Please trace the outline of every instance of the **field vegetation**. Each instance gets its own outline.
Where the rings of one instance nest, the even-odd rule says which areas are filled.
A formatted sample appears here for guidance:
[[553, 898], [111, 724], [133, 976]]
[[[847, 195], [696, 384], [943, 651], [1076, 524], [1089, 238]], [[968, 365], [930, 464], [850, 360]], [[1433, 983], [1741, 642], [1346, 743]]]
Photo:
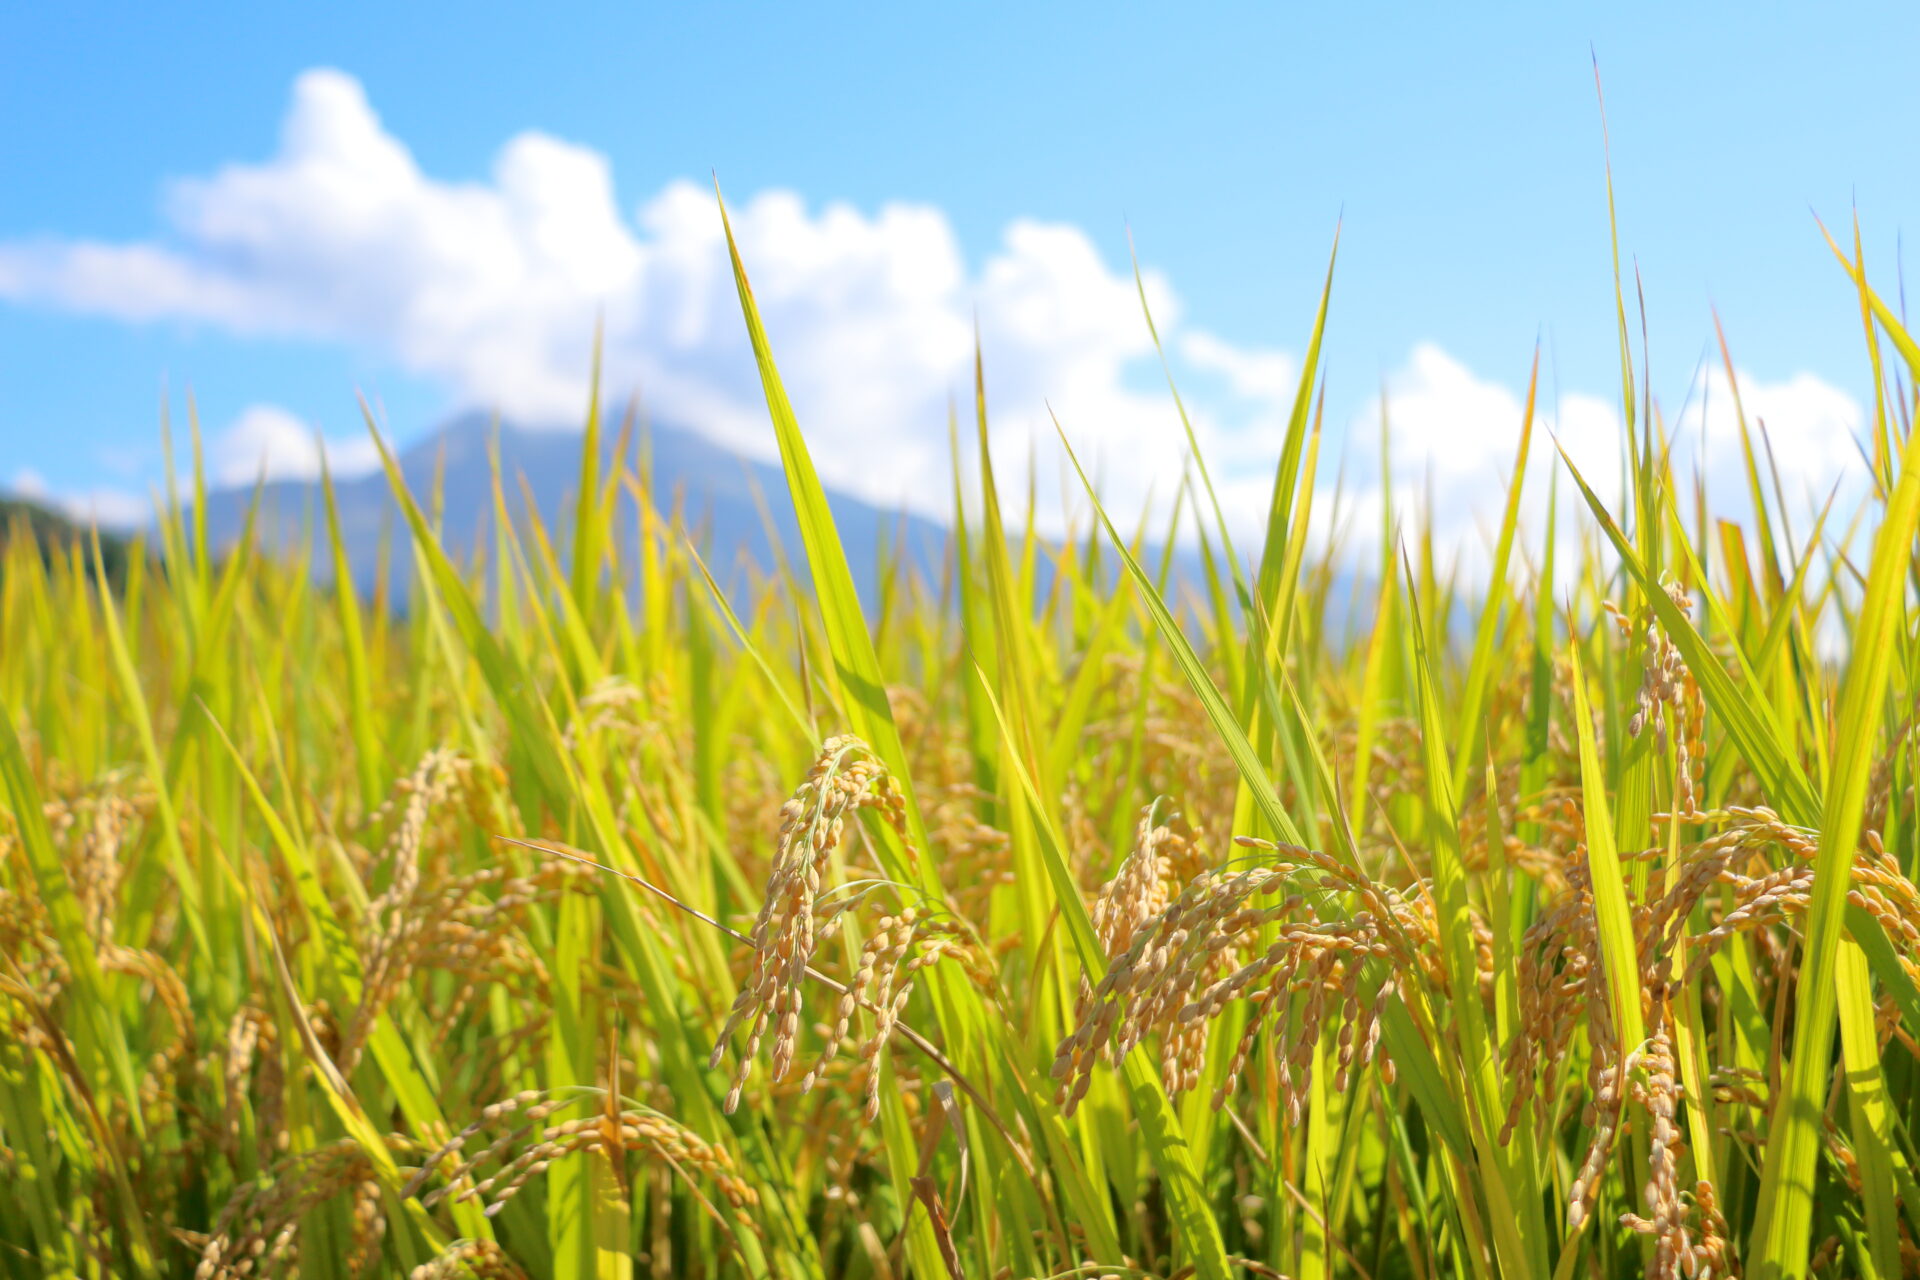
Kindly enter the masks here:
[[[1557, 460], [1548, 528], [1519, 528], [1526, 460], [1556, 446], [1527, 410], [1509, 490], [1490, 497], [1491, 574], [1469, 585], [1407, 502], [1365, 565], [1310, 539], [1320, 460], [1320, 300], [1258, 545], [1234, 541], [1196, 457], [1170, 526], [1099, 508], [1059, 542], [1032, 533], [1032, 497], [1000, 491], [986, 449], [990, 377], [956, 431], [952, 552], [936, 580], [892, 559], [863, 606], [737, 256], [738, 284], [805, 553], [723, 592], [680, 518], [650, 501], [641, 449], [609, 472], [600, 443], [627, 428], [589, 414], [575, 508], [552, 526], [501, 521], [481, 552], [441, 543], [431, 494], [407, 494], [393, 556], [415, 583], [404, 615], [359, 596], [319, 512], [336, 573], [206, 543], [193, 476], [118, 581], [90, 571], [91, 549], [8, 544], [0, 606], [0, 1275], [156, 1277], [1254, 1277], [1891, 1276], [1920, 1273], [1920, 924], [1914, 543], [1920, 483], [1913, 391], [1920, 350], [1872, 287], [1856, 245], [1836, 247], [1838, 281], [1857, 294], [1873, 388], [1862, 507], [1792, 525], [1757, 423], [1747, 434], [1748, 516], [1729, 523], [1670, 461], [1668, 430], [1636, 374], [1626, 289], [1618, 311], [1627, 443], [1615, 509]], [[1351, 636], [1326, 622], [1341, 573], [1371, 595]], [[1180, 538], [1204, 568], [1175, 573]]]

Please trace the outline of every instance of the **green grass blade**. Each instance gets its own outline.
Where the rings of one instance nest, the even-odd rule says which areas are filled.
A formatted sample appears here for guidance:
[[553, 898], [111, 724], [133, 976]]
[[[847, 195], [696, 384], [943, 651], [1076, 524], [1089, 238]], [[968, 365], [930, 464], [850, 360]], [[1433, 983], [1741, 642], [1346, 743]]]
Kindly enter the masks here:
[[[1894, 488], [1875, 536], [1865, 596], [1853, 629], [1851, 656], [1841, 688], [1833, 772], [1826, 789], [1802, 972], [1816, 977], [1799, 985], [1792, 1057], [1784, 1096], [1774, 1115], [1753, 1232], [1751, 1268], [1761, 1280], [1797, 1275], [1809, 1251], [1821, 1118], [1830, 1082], [1830, 1056], [1837, 1022], [1844, 1008], [1855, 1021], [1864, 1013], [1870, 1029], [1873, 1020], [1866, 964], [1844, 944], [1851, 870], [1862, 832], [1868, 783], [1874, 765], [1885, 698], [1892, 671], [1895, 639], [1904, 625], [1905, 593], [1920, 509], [1920, 432], [1907, 439]], [[1858, 1106], [1871, 1108], [1880, 1090], [1875, 1062], [1860, 1063], [1856, 1052], [1847, 1063]], [[1871, 1220], [1884, 1270], [1884, 1234], [1893, 1230], [1883, 1204]], [[1904, 355], [1914, 346], [1894, 320], [1881, 319]], [[1873, 306], [1861, 274], [1853, 270], [1866, 308]], [[1920, 372], [1920, 349], [1907, 358]]]

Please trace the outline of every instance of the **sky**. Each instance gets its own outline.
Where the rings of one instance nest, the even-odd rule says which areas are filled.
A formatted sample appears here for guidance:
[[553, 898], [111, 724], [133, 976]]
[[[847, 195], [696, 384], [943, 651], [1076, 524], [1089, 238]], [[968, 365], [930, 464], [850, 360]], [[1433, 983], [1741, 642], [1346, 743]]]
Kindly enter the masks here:
[[470, 406], [559, 430], [582, 421], [595, 325], [604, 324], [608, 393], [757, 457], [775, 450], [726, 267], [714, 181], [723, 189], [783, 373], [826, 480], [883, 505], [938, 513], [946, 503], [946, 409], [967, 390], [977, 324], [997, 448], [1017, 467], [1036, 440], [1043, 493], [1060, 492], [1053, 415], [1122, 509], [1171, 496], [1185, 447], [1131, 280], [1130, 233], [1170, 360], [1233, 520], [1258, 523], [1337, 226], [1340, 240], [1327, 336], [1325, 476], [1362, 526], [1378, 500], [1383, 400], [1397, 492], [1427, 489], [1440, 527], [1469, 544], [1496, 518], [1535, 345], [1542, 351], [1542, 417], [1583, 467], [1614, 468], [1621, 402], [1596, 60], [1602, 77], [1629, 305], [1644, 290], [1646, 373], [1687, 459], [1719, 487], [1736, 480], [1728, 379], [1711, 358], [1715, 312], [1724, 322], [1747, 412], [1765, 418], [1789, 485], [1811, 494], [1849, 480], [1872, 397], [1858, 303], [1814, 219], [1845, 233], [1858, 209], [1871, 275], [1898, 290], [1901, 229], [1920, 207], [1910, 63], [1920, 20], [1910, 7], [1642, 5], [1468, 6], [1038, 5], [902, 6], [181, 6], [158, 4], [0, 7], [0, 485], [121, 523], [139, 521], [162, 468], [159, 422], [195, 401], [216, 483], [312, 474], [324, 443], [336, 471], [372, 465], [355, 395], [364, 393], [402, 444]]

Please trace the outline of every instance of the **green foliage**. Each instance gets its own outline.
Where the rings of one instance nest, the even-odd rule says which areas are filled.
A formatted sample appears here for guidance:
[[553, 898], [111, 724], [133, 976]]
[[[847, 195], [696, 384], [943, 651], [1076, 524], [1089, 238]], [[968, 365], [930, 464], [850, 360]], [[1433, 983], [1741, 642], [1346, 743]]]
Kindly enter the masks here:
[[[1357, 567], [1312, 541], [1322, 384], [1305, 364], [1261, 529], [1232, 530], [1201, 458], [1174, 511], [1198, 513], [1199, 580], [1171, 574], [1173, 526], [1123, 525], [1087, 484], [1092, 534], [1050, 543], [1002, 505], [982, 359], [969, 431], [955, 430], [954, 547], [939, 583], [892, 558], [862, 603], [740, 257], [732, 262], [804, 553], [729, 598], [637, 470], [604, 467], [592, 405], [564, 563], [545, 525], [502, 522], [484, 559], [447, 546], [388, 456], [416, 603], [395, 617], [350, 591], [329, 500], [329, 588], [242, 545], [216, 549], [177, 495], [160, 515], [156, 561], [28, 514], [0, 524], [0, 958], [0, 1276], [971, 1276], [1346, 1277], [1900, 1274], [1913, 1269], [1920, 1217], [1910, 1125], [1920, 1113], [1920, 834], [1913, 815], [1920, 439], [1911, 429], [1920, 350], [1870, 287], [1856, 248], [1843, 262], [1875, 354], [1874, 489], [1795, 547], [1749, 443], [1750, 525], [1686, 512], [1656, 406], [1636, 392], [1622, 299], [1622, 389], [1634, 433], [1617, 502], [1559, 464], [1545, 531], [1521, 520], [1536, 427], [1530, 393], [1486, 583], [1463, 608], [1419, 516], [1384, 517], [1378, 556]], [[1326, 598], [1341, 571], [1376, 603], [1350, 644], [1326, 632]]]

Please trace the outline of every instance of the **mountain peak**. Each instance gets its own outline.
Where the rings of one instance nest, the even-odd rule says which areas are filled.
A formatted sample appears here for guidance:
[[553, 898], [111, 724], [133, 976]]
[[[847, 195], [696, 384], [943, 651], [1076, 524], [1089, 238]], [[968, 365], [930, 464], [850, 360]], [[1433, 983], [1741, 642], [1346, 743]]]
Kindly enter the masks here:
[[[579, 477], [582, 431], [577, 428], [526, 426], [482, 411], [460, 413], [398, 452], [399, 467], [411, 491], [424, 504], [439, 483], [443, 542], [457, 554], [489, 534], [494, 512], [491, 446], [497, 441], [502, 487], [510, 517], [518, 523], [527, 517], [528, 495], [556, 544], [564, 543]], [[789, 558], [803, 559], [781, 469], [747, 458], [681, 426], [651, 423], [645, 427], [650, 448], [651, 497], [663, 512], [682, 502], [689, 525], [699, 532], [703, 554], [718, 573], [738, 578], [738, 566], [747, 561], [767, 571], [774, 563], [766, 522], [753, 493], [760, 488], [777, 534]], [[943, 555], [948, 531], [934, 520], [880, 509], [849, 494], [827, 492], [851, 566], [864, 596], [872, 600], [880, 542], [897, 542], [904, 527], [907, 545], [922, 567], [931, 570]], [[356, 584], [365, 593], [374, 589], [383, 540], [399, 538], [405, 526], [383, 472], [334, 481], [344, 544]], [[266, 547], [290, 553], [314, 537], [312, 563], [319, 578], [331, 578], [320, 495], [315, 482], [283, 481], [265, 486], [258, 531]], [[241, 487], [208, 493], [206, 514], [209, 536], [219, 546], [239, 538], [253, 490]], [[405, 601], [408, 556], [390, 556], [396, 602]], [[612, 466], [618, 427], [602, 433], [603, 465]], [[622, 495], [618, 529], [634, 530], [630, 499]]]

